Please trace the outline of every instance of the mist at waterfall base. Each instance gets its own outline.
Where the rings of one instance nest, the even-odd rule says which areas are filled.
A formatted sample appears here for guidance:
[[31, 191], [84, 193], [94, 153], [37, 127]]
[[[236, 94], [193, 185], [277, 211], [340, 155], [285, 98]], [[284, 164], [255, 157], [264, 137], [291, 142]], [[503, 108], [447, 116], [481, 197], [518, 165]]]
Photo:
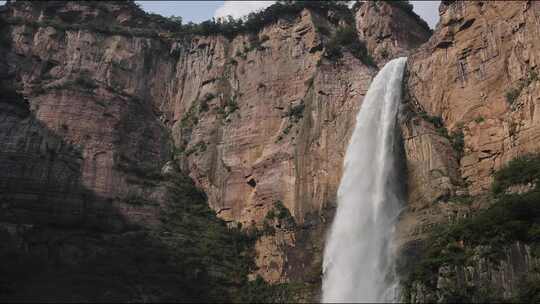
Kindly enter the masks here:
[[333, 223], [326, 240], [323, 267], [322, 302], [390, 302], [397, 301], [398, 293], [398, 284], [395, 272], [392, 240], [397, 219], [402, 207], [400, 200], [400, 188], [398, 179], [397, 158], [398, 152], [396, 123], [398, 109], [401, 97], [402, 77], [407, 58], [403, 57], [389, 61], [376, 76], [369, 88], [357, 117], [355, 129], [346, 152], [343, 174], [338, 191], [337, 208]]

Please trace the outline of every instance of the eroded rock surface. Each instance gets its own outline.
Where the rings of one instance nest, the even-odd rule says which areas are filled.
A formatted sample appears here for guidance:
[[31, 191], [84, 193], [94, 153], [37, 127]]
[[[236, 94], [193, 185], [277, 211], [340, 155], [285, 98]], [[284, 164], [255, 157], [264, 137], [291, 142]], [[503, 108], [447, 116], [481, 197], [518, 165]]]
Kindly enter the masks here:
[[[316, 285], [320, 282], [320, 269], [325, 231], [332, 218], [344, 155], [362, 99], [378, 69], [344, 50], [342, 58], [336, 61], [324, 57], [325, 45], [344, 21], [310, 9], [268, 25], [255, 34], [240, 33], [231, 39], [220, 35], [177, 37], [168, 22], [147, 15], [130, 3], [59, 2], [31, 3], [16, 1], [0, 12], [2, 19], [0, 49], [1, 119], [0, 176], [4, 227], [22, 224], [25, 218], [44, 220], [49, 223], [78, 222], [94, 217], [93, 225], [121, 233], [132, 225], [159, 226], [162, 205], [149, 203], [162, 200], [165, 193], [160, 177], [179, 165], [208, 196], [208, 203], [231, 227], [241, 223], [245, 230], [255, 227], [266, 231], [256, 244], [258, 273], [269, 282], [303, 281]], [[477, 199], [472, 207], [457, 203], [456, 197], [486, 194], [494, 171], [517, 155], [538, 151], [536, 105], [540, 100], [538, 77], [539, 9], [538, 2], [477, 2], [443, 1], [440, 10], [441, 20], [428, 42], [430, 31], [419, 19], [402, 7], [382, 2], [366, 2], [354, 13], [358, 35], [379, 67], [392, 58], [409, 55], [400, 122], [407, 167], [408, 203], [398, 228], [399, 242], [404, 246], [420, 239], [434, 224], [459, 218], [486, 204], [486, 199]], [[277, 220], [268, 214], [282, 204], [289, 212], [290, 218]], [[87, 199], [90, 194], [100, 200]]]

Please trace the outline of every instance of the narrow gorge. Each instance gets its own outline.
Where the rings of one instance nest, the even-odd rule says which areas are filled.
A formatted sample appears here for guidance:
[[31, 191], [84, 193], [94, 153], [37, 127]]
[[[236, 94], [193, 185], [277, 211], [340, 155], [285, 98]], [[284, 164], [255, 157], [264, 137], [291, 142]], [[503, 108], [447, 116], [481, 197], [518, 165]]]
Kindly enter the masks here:
[[540, 1], [518, 1], [439, 1], [439, 21], [432, 30], [407, 1], [279, 1], [244, 18], [187, 23], [143, 11], [135, 1], [8, 1], [0, 7], [0, 267], [0, 302], [319, 302], [350, 301], [449, 302], [540, 302], [540, 190], [536, 186], [540, 178], [540, 78]]

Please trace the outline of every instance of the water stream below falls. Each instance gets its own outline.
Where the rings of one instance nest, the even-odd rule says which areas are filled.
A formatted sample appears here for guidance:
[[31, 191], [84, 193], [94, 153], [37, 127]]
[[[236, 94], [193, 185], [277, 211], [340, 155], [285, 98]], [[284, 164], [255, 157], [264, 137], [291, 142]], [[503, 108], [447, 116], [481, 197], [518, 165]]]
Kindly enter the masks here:
[[323, 269], [322, 302], [397, 302], [398, 286], [394, 264], [394, 253], [392, 242], [396, 221], [402, 207], [400, 200], [400, 185], [398, 179], [397, 159], [398, 151], [396, 122], [398, 109], [401, 97], [402, 77], [407, 58], [403, 57], [388, 62], [373, 80], [357, 116], [356, 126], [346, 152], [342, 179], [338, 190], [337, 209], [332, 226], [327, 237], [324, 255]]

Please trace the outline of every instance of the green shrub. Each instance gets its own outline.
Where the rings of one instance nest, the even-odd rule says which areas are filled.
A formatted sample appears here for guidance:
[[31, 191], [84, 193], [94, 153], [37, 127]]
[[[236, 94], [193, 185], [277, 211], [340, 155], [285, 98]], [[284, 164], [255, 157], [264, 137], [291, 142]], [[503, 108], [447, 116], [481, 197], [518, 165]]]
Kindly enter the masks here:
[[200, 112], [205, 112], [209, 110], [208, 102], [214, 98], [215, 98], [215, 95], [211, 93], [208, 93], [204, 95], [204, 96], [200, 101]]
[[[205, 195], [196, 188], [190, 178], [184, 175], [176, 174], [170, 176], [167, 181], [168, 200], [172, 206], [163, 210], [161, 216], [163, 224], [158, 233], [174, 254], [174, 265], [185, 270], [185, 285], [178, 288], [188, 288], [195, 291], [200, 290], [196, 297], [208, 301], [237, 301], [244, 296], [245, 290], [250, 288], [252, 283], [247, 281], [247, 275], [255, 269], [253, 247], [258, 233], [242, 232], [237, 228], [227, 228], [225, 222], [217, 217], [215, 213], [207, 204]], [[259, 282], [263, 286], [266, 282]]]
[[472, 254], [472, 249], [480, 245], [485, 246], [489, 250], [485, 253], [490, 259], [497, 260], [501, 258], [502, 249], [507, 245], [517, 241], [529, 244], [537, 244], [540, 239], [540, 191], [535, 187], [531, 191], [520, 194], [503, 194], [507, 187], [518, 184], [537, 183], [540, 175], [540, 156], [535, 155], [514, 159], [494, 175], [493, 190], [496, 200], [489, 208], [478, 211], [471, 216], [453, 223], [437, 227], [432, 231], [419, 250], [420, 256], [415, 258], [416, 262], [406, 281], [411, 282], [417, 280], [431, 287], [435, 287], [438, 270], [442, 265], [463, 265]]
[[454, 196], [449, 198], [449, 201], [455, 202], [459, 204], [467, 205], [471, 205], [474, 199], [469, 195], [457, 195], [459, 196]]
[[382, 55], [380, 56], [384, 59], [387, 59], [390, 55], [388, 50], [386, 48], [382, 50], [380, 54]]
[[419, 113], [419, 116], [426, 121], [434, 125], [436, 129], [441, 128], [445, 127], [444, 126], [443, 120], [442, 117], [438, 116], [432, 116], [428, 115], [425, 111], [423, 111]]
[[369, 54], [366, 47], [364, 42], [360, 41], [356, 32], [356, 29], [353, 24], [350, 24], [345, 26], [339, 27], [331, 38], [326, 45], [325, 50], [325, 56], [330, 59], [335, 60], [342, 58], [342, 49], [344, 48], [350, 52], [353, 56], [359, 59], [364, 63], [368, 65], [375, 66], [374, 60]]
[[458, 129], [452, 132], [449, 137], [451, 144], [453, 148], [457, 153], [458, 154], [458, 158], [461, 158], [463, 154], [465, 142], [464, 144], [464, 134], [462, 128], [458, 128]]
[[183, 129], [189, 129], [198, 124], [197, 102], [193, 102], [188, 110], [183, 116], [180, 123], [180, 127]]
[[92, 79], [89, 75], [85, 74], [79, 74], [75, 80], [75, 83], [83, 88], [88, 90], [92, 90], [98, 87], [94, 79]]
[[263, 222], [263, 232], [262, 230], [263, 235], [274, 235], [276, 231], [275, 232], [275, 228], [272, 225], [269, 220], [265, 218], [265, 219]]
[[134, 192], [129, 192], [123, 201], [127, 204], [135, 206], [155, 206], [160, 205], [156, 202], [148, 199], [142, 195], [138, 193]]
[[282, 284], [270, 285], [259, 276], [255, 280], [250, 282], [243, 288], [241, 292], [241, 296], [238, 300], [239, 302], [248, 303], [282, 303], [291, 302], [292, 300], [286, 284]]
[[300, 103], [300, 104], [290, 107], [289, 111], [286, 114], [286, 116], [290, 117], [292, 121], [297, 122], [302, 118], [303, 118], [303, 114], [305, 107], [304, 103]]
[[514, 103], [521, 93], [523, 89], [527, 87], [532, 83], [538, 81], [538, 74], [535, 70], [529, 69], [525, 79], [519, 80], [516, 86], [516, 87], [511, 88], [505, 93], [506, 101], [511, 105]]
[[228, 101], [226, 105], [227, 111], [226, 115], [227, 114], [228, 115], [235, 112], [235, 111], [239, 109], [238, 103], [237, 102], [236, 97], [232, 96], [231, 96]]
[[198, 154], [200, 151], [201, 153], [206, 151], [207, 147], [206, 143], [204, 141], [200, 141], [202, 142], [199, 142], [185, 152], [186, 156], [189, 156], [194, 153]]
[[477, 123], [481, 123], [485, 121], [484, 117], [480, 116], [477, 117], [473, 120]]
[[[304, 9], [309, 9], [327, 17], [329, 11], [334, 12], [338, 19], [346, 20], [352, 23], [353, 19], [352, 13], [344, 3], [329, 1], [296, 1], [279, 1], [263, 10], [251, 13], [243, 19], [235, 19], [231, 17], [216, 19], [205, 21], [199, 24], [189, 23], [181, 26], [177, 33], [184, 35], [200, 35], [204, 36], [213, 35], [222, 35], [228, 38], [234, 38], [236, 35], [245, 33], [256, 34], [267, 25], [274, 23], [281, 19], [289, 19], [295, 17]], [[263, 35], [260, 41], [256, 40], [254, 47], [257, 47], [266, 40], [267, 36]]]
[[506, 100], [510, 105], [513, 104], [520, 94], [521, 90], [519, 90], [515, 88], [511, 88], [510, 90], [505, 93]]
[[493, 193], [497, 194], [501, 194], [509, 187], [513, 185], [533, 183], [536, 186], [540, 177], [540, 155], [524, 155], [511, 160], [507, 165], [497, 172], [495, 173], [492, 188]]
[[[273, 208], [269, 210], [265, 217], [263, 224], [263, 227], [265, 227], [264, 225], [269, 225], [271, 221], [277, 221], [279, 227], [286, 228], [290, 228], [295, 227], [296, 223], [289, 210], [285, 207], [281, 201], [276, 201], [273, 206]], [[272, 229], [273, 231], [273, 226]]]

